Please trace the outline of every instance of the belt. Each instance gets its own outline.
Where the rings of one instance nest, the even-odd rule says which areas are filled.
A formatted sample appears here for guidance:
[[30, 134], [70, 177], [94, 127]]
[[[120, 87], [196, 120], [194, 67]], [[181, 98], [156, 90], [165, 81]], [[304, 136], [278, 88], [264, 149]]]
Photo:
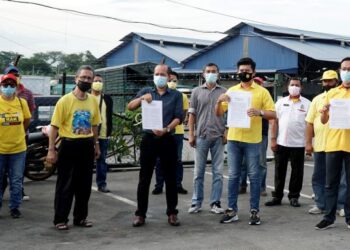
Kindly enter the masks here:
[[94, 139], [94, 137], [80, 138], [73, 138], [63, 137], [62, 140], [65, 141], [79, 142], [88, 141], [93, 141]]

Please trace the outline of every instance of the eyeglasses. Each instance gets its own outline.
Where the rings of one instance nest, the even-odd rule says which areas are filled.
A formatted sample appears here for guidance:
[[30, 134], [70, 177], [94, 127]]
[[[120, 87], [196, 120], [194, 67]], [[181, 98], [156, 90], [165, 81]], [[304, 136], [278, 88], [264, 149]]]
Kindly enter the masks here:
[[13, 88], [17, 86], [16, 85], [15, 83], [8, 83], [4, 82], [6, 83], [1, 83], [1, 86], [7, 88], [9, 86]]
[[78, 78], [81, 80], [86, 80], [91, 81], [94, 79], [92, 77], [86, 76], [79, 76]]

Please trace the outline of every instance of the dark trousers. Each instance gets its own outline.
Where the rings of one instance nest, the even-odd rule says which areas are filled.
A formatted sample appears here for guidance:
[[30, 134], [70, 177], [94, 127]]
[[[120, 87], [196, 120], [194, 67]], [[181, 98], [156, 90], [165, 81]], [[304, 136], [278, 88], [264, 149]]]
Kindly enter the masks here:
[[[184, 135], [182, 134], [174, 134], [175, 141], [177, 149], [177, 162], [176, 175], [176, 179], [177, 187], [180, 188], [182, 187], [183, 173], [182, 151], [183, 149], [183, 141]], [[160, 161], [161, 160], [157, 159], [155, 170], [156, 177], [156, 181], [155, 188], [163, 189], [164, 179], [160, 165]]]
[[278, 199], [283, 199], [283, 192], [285, 184], [288, 163], [289, 159], [291, 163], [291, 174], [289, 184], [289, 192], [288, 197], [289, 199], [294, 198], [299, 198], [302, 187], [303, 181], [304, 163], [305, 147], [300, 148], [286, 147], [279, 145], [275, 154], [275, 176], [274, 180], [275, 186], [275, 190], [272, 195]]
[[161, 170], [166, 184], [166, 196], [167, 206], [166, 215], [177, 214], [178, 212], [176, 208], [178, 200], [176, 182], [177, 153], [175, 140], [173, 135], [167, 134], [161, 137], [157, 137], [152, 134], [145, 133], [142, 139], [140, 149], [140, 161], [141, 169], [139, 175], [139, 182], [137, 192], [137, 196], [138, 206], [135, 215], [145, 217], [147, 212], [149, 193], [149, 189], [153, 173], [157, 158], [159, 158]]
[[333, 152], [326, 152], [326, 176], [325, 195], [325, 199], [326, 205], [324, 219], [330, 222], [334, 222], [336, 218], [336, 214], [338, 197], [339, 184], [340, 184], [342, 169], [344, 165], [345, 171], [345, 175], [347, 187], [346, 188], [346, 195], [344, 207], [345, 213], [345, 217], [347, 224], [350, 224], [350, 153], [342, 151], [337, 151]]
[[90, 197], [91, 191], [92, 180], [94, 160], [94, 145], [92, 137], [85, 139], [75, 139], [73, 140], [63, 139], [58, 153], [57, 169], [58, 171], [55, 195], [55, 200], [54, 204], [55, 208], [54, 224], [61, 223], [67, 223], [73, 200], [75, 197], [75, 202], [73, 214], [74, 222], [78, 222], [85, 219], [88, 214], [88, 202]]

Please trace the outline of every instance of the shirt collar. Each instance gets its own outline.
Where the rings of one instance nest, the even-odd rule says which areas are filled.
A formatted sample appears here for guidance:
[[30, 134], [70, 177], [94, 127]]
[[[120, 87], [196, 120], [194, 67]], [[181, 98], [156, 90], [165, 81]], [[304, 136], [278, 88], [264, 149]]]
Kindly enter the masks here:
[[[249, 88], [255, 89], [256, 87], [257, 89], [257, 85], [258, 85], [253, 79], [253, 81]], [[244, 89], [242, 86], [243, 82], [240, 82], [239, 85], [240, 88]]]

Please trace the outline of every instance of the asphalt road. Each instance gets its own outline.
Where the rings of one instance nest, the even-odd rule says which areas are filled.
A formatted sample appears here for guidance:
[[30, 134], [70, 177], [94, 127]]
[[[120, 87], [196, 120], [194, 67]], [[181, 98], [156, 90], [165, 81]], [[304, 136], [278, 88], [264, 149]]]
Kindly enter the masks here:
[[[71, 226], [69, 231], [57, 231], [52, 224], [55, 177], [39, 182], [25, 181], [25, 188], [32, 200], [23, 202], [21, 210], [23, 214], [22, 218], [16, 220], [11, 218], [8, 212], [8, 193], [4, 197], [3, 207], [0, 213], [0, 250], [14, 249], [18, 250], [45, 249], [154, 249], [291, 249], [318, 249], [349, 249], [350, 241], [350, 230], [346, 228], [344, 218], [337, 217], [336, 228], [323, 231], [318, 231], [313, 228], [321, 219], [322, 215], [309, 215], [307, 211], [313, 203], [311, 187], [312, 162], [305, 162], [305, 175], [300, 208], [294, 208], [289, 205], [287, 197], [283, 201], [283, 205], [276, 207], [265, 207], [263, 204], [266, 198], [262, 196], [261, 203], [261, 216], [262, 224], [258, 226], [248, 226], [249, 216], [249, 193], [239, 196], [239, 221], [229, 224], [219, 224], [220, 215], [210, 214], [208, 196], [209, 198], [211, 182], [210, 168], [208, 166], [205, 183], [205, 199], [202, 212], [192, 215], [186, 213], [191, 202], [193, 169], [186, 167], [184, 177], [184, 185], [191, 193], [186, 195], [179, 195], [179, 217], [182, 225], [178, 227], [172, 227], [167, 224], [167, 218], [165, 214], [165, 193], [157, 196], [150, 194], [149, 211], [146, 226], [134, 229], [131, 225], [136, 203], [136, 188], [138, 180], [138, 171], [118, 172], [112, 172], [108, 174], [108, 184], [113, 193], [107, 194], [98, 193], [94, 185], [90, 202], [89, 219], [94, 222], [93, 228], [78, 228]], [[227, 199], [227, 167], [225, 167], [224, 191], [222, 197], [222, 205], [226, 209]], [[269, 187], [273, 187], [273, 162], [269, 163], [267, 183]]]

